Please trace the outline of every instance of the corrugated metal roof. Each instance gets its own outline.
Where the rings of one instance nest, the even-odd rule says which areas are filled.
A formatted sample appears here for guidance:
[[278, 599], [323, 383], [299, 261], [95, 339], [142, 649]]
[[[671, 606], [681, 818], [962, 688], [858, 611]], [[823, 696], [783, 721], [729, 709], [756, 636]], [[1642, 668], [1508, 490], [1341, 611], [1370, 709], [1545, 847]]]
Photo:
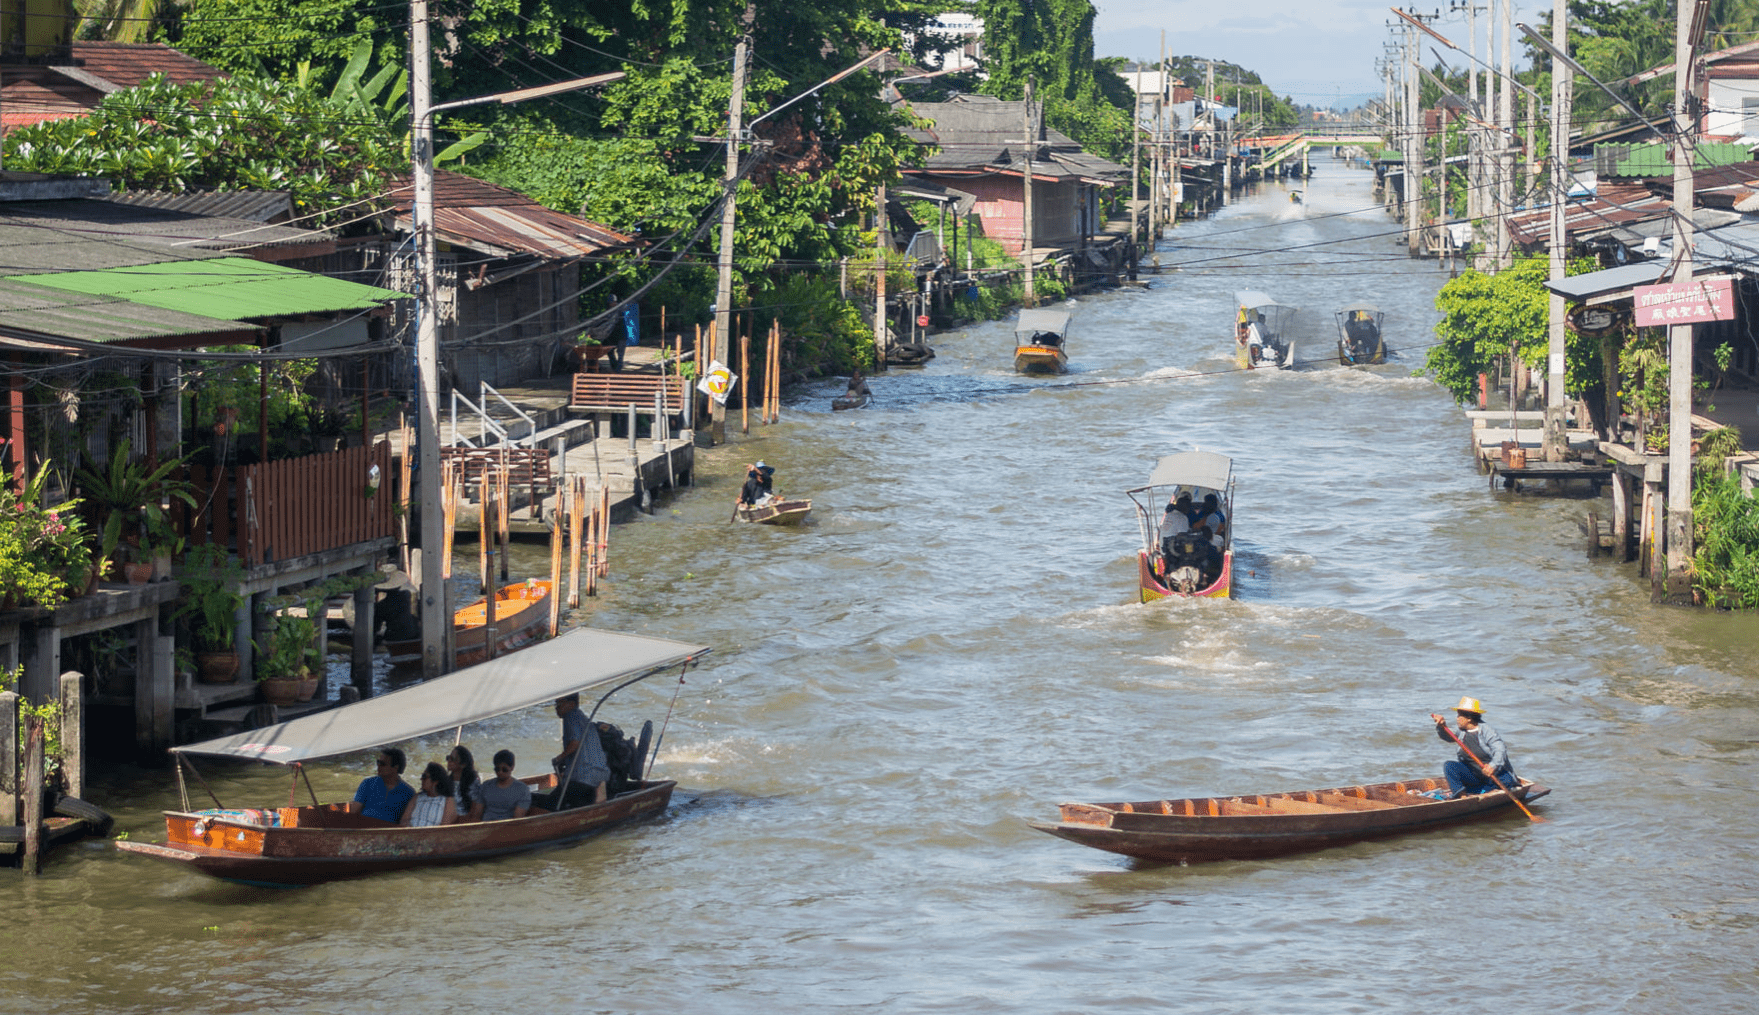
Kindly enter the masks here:
[[292, 217], [291, 195], [284, 191], [236, 191], [195, 191], [180, 193], [157, 191], [126, 191], [113, 194], [108, 199], [114, 203], [163, 211], [227, 218], [265, 223]]
[[202, 316], [237, 321], [258, 318], [369, 309], [391, 300], [406, 298], [405, 294], [245, 258], [217, 258], [205, 260], [158, 263], [124, 268], [27, 276], [35, 284], [76, 292], [120, 297], [136, 303]]
[[[933, 122], [929, 129], [905, 128], [904, 133], [919, 142], [936, 146], [937, 150], [921, 167], [920, 173], [1023, 173], [1025, 158], [1025, 101], [1005, 101], [982, 95], [960, 95], [941, 103], [903, 103], [913, 115]], [[1106, 184], [1129, 176], [1128, 168], [1088, 153], [1074, 140], [1050, 127], [1043, 127], [1043, 136], [1033, 151], [1033, 174], [1035, 179], [1083, 179]]]
[[[1565, 212], [1565, 235], [1573, 239], [1587, 235], [1665, 218], [1670, 214], [1671, 201], [1651, 195], [1644, 187], [1633, 185], [1618, 186], [1602, 183], [1596, 196], [1586, 200], [1569, 202]], [[1510, 216], [1508, 220], [1511, 237], [1516, 245], [1529, 246], [1549, 243], [1551, 208], [1547, 205]]]
[[[436, 233], [444, 242], [501, 257], [531, 255], [550, 260], [576, 260], [635, 242], [632, 237], [586, 219], [552, 210], [515, 191], [456, 173], [440, 172], [435, 174]], [[398, 211], [396, 225], [407, 232], [411, 227], [412, 182], [406, 177], [387, 192]]]
[[237, 332], [252, 327], [233, 322], [133, 302], [112, 296], [72, 292], [17, 279], [0, 279], [0, 334], [8, 331], [100, 342]]
[[[291, 247], [310, 255], [322, 254], [335, 240], [329, 233], [240, 219], [155, 209], [104, 199], [0, 202], [0, 274], [99, 269], [193, 257], [205, 257], [222, 252]], [[12, 241], [34, 250], [29, 258]], [[56, 252], [63, 248], [73, 252], [74, 261]], [[121, 259], [105, 264], [106, 253]]]
[[[1671, 175], [1673, 171], [1671, 158], [1664, 143], [1656, 142], [1627, 144], [1605, 143], [1595, 146], [1594, 161], [1596, 171], [1600, 176], [1636, 178]], [[1751, 160], [1748, 146], [1726, 143], [1702, 143], [1696, 146], [1695, 167], [1704, 168], [1722, 166]]]

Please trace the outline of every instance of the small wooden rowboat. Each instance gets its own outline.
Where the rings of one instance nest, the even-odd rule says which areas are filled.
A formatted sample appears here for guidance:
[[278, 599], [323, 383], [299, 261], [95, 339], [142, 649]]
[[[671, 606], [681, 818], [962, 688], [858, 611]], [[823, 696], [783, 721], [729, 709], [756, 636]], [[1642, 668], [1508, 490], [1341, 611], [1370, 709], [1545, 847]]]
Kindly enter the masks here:
[[798, 499], [792, 500], [776, 499], [760, 506], [739, 505], [736, 510], [736, 515], [739, 520], [771, 525], [799, 524], [811, 510], [811, 499]]
[[[496, 655], [503, 655], [542, 640], [546, 633], [552, 587], [548, 580], [529, 579], [525, 582], [507, 585], [496, 590]], [[487, 598], [482, 598], [455, 611], [453, 624], [454, 668], [480, 663], [486, 659]], [[392, 666], [419, 665], [422, 645], [418, 638], [411, 640], [387, 640], [386, 645]]]
[[1144, 860], [1179, 863], [1264, 858], [1316, 850], [1354, 842], [1427, 830], [1515, 811], [1514, 797], [1530, 802], [1548, 794], [1549, 789], [1524, 779], [1515, 789], [1447, 800], [1417, 794], [1447, 789], [1445, 781], [1430, 777], [1378, 784], [1263, 795], [1094, 804], [1068, 803], [1060, 805], [1060, 823], [1031, 823], [1034, 828], [1080, 844]]

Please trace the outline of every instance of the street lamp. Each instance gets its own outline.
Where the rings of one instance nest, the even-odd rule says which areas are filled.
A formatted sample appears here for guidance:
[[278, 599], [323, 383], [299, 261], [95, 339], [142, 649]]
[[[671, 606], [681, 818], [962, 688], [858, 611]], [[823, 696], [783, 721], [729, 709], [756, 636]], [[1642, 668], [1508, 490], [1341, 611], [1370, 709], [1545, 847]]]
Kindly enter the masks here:
[[427, 0], [411, 0], [411, 149], [413, 184], [412, 220], [419, 277], [417, 334], [419, 483], [421, 556], [419, 599], [422, 629], [422, 671], [425, 679], [441, 675], [451, 663], [442, 650], [448, 643], [451, 619], [446, 610], [442, 578], [443, 519], [440, 510], [440, 458], [438, 426], [437, 248], [434, 225], [433, 115], [442, 111], [493, 102], [508, 104], [577, 90], [622, 79], [626, 74], [615, 72], [431, 106]]

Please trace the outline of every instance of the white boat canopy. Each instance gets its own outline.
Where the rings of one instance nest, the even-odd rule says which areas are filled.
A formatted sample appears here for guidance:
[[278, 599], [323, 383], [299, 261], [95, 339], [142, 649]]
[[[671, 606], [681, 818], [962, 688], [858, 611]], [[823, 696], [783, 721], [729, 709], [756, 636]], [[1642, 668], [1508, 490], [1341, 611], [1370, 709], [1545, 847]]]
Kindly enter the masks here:
[[1158, 461], [1151, 473], [1148, 486], [1153, 487], [1181, 485], [1223, 491], [1227, 491], [1231, 477], [1231, 458], [1212, 452], [1192, 451], [1166, 456]]
[[1340, 308], [1336, 313], [1343, 314], [1348, 314], [1360, 311], [1372, 314], [1380, 314], [1381, 312], [1377, 306], [1364, 302], [1358, 302]]
[[647, 676], [670, 667], [693, 664], [710, 651], [708, 647], [584, 627], [460, 671], [376, 697], [227, 737], [172, 748], [173, 753], [241, 758], [287, 765], [371, 749], [475, 722], [579, 692]]
[[1282, 306], [1276, 300], [1264, 292], [1248, 290], [1237, 292], [1235, 298], [1237, 307], [1250, 309], [1271, 306]]
[[1027, 309], [1021, 311], [1015, 329], [1016, 335], [1049, 332], [1064, 338], [1070, 321], [1071, 313], [1061, 310]]

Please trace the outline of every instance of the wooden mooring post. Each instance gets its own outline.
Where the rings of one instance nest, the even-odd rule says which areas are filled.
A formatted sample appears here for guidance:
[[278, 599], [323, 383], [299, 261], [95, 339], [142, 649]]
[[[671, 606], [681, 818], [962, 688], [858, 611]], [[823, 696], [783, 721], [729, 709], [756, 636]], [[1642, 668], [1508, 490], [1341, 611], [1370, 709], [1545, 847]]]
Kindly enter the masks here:
[[[0, 692], [0, 825], [11, 827], [20, 824], [20, 783], [19, 779], [20, 745], [18, 740], [19, 720], [19, 695], [10, 691]], [[0, 855], [8, 855], [18, 852], [18, 844], [0, 843]]]

